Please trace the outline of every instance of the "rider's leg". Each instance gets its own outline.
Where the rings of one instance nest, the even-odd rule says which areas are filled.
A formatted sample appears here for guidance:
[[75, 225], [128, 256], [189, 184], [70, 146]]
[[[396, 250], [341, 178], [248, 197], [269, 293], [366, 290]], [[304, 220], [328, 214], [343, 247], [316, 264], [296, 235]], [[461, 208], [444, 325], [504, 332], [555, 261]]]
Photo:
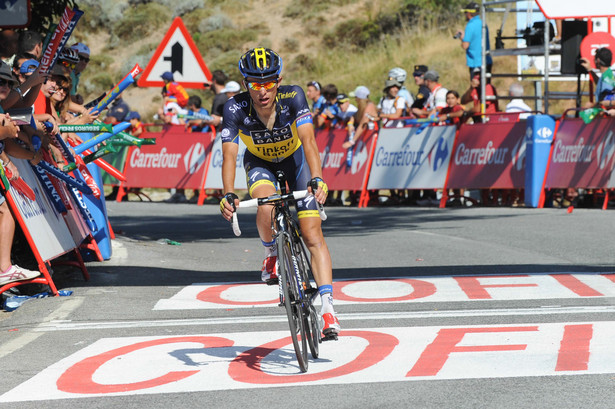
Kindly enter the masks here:
[[341, 328], [334, 311], [333, 304], [332, 273], [332, 264], [329, 250], [324, 238], [321, 227], [321, 221], [319, 217], [303, 217], [299, 219], [303, 238], [306, 245], [311, 254], [311, 261], [314, 277], [316, 281], [321, 298], [321, 315], [324, 321], [324, 327], [323, 331], [327, 336], [331, 333], [338, 334]]
[[[271, 224], [272, 206], [266, 205], [257, 207], [257, 212], [256, 223], [260, 238], [265, 250], [265, 257], [261, 271], [261, 279], [269, 284], [274, 284], [277, 276], [277, 272], [275, 267], [277, 259], [277, 247], [272, 235]], [[272, 184], [261, 184], [250, 192], [252, 198], [257, 198], [266, 197], [275, 193], [276, 189]]]

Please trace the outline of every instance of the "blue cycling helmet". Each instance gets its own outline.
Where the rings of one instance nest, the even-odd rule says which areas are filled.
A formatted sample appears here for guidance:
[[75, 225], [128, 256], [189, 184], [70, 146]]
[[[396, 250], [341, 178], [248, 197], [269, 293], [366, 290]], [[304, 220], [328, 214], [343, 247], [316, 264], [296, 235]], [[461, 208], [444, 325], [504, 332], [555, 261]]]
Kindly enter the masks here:
[[238, 64], [240, 72], [244, 78], [277, 79], [282, 71], [282, 59], [277, 53], [270, 49], [261, 47], [252, 49], [245, 53], [240, 59]]

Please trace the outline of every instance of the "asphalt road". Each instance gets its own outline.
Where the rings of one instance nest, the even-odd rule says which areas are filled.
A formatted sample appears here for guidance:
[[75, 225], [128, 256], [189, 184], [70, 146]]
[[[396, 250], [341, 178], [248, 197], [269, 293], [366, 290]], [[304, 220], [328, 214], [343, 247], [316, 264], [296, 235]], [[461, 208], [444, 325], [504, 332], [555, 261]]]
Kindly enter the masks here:
[[[253, 209], [240, 216], [243, 235], [236, 239], [215, 205], [115, 202], [107, 204], [115, 236], [112, 260], [87, 264], [92, 279], [86, 283], [77, 269], [58, 269], [53, 277], [58, 288], [74, 290], [74, 295], [28, 301], [14, 312], [0, 314], [0, 407], [38, 407], [41, 400], [47, 408], [263, 407], [268, 408], [315, 405], [342, 408], [371, 407], [462, 408], [612, 408], [615, 396], [615, 349], [610, 349], [615, 335], [615, 255], [615, 218], [612, 211], [508, 208], [329, 208], [324, 230], [333, 258], [335, 280], [344, 284], [336, 307], [346, 338], [321, 344], [321, 360], [311, 360], [308, 374], [301, 379], [290, 349], [271, 346], [289, 333], [282, 308], [259, 303], [276, 296], [277, 288], [248, 285], [259, 281], [263, 251], [256, 234]], [[231, 300], [227, 306], [201, 308], [206, 290], [229, 284], [218, 296]], [[179, 349], [164, 340], [176, 337], [188, 343]], [[185, 296], [193, 288], [202, 297]], [[160, 244], [167, 238], [182, 245]], [[205, 355], [199, 342], [209, 348]]]

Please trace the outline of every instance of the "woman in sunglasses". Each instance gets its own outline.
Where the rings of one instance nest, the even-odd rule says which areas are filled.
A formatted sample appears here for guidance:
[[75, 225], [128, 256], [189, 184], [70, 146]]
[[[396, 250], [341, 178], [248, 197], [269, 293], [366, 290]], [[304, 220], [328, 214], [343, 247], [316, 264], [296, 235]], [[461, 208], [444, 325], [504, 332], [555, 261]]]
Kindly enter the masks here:
[[[229, 99], [224, 106], [222, 131], [223, 153], [222, 175], [225, 194], [220, 204], [221, 211], [225, 219], [230, 220], [239, 200], [234, 191], [236, 167], [240, 138], [247, 148], [243, 160], [248, 183], [249, 193], [253, 198], [266, 197], [276, 192], [275, 172], [283, 169], [291, 190], [312, 190], [317, 200], [307, 199], [297, 202], [300, 225], [305, 242], [311, 254], [312, 267], [322, 301], [321, 313], [324, 321], [323, 333], [327, 336], [339, 333], [340, 325], [334, 313], [332, 293], [332, 267], [330, 254], [323, 235], [316, 201], [322, 204], [326, 201], [328, 189], [323, 179], [320, 158], [315, 139], [311, 113], [302, 87], [295, 85], [281, 85], [282, 59], [278, 54], [268, 48], [253, 48], [241, 57], [238, 65], [247, 92], [243, 92]], [[257, 213], [257, 225], [260, 237], [265, 249], [265, 257], [260, 278], [269, 284], [277, 283], [277, 249], [271, 233], [271, 210], [266, 206], [259, 206]], [[314, 192], [310, 186], [318, 186]]]

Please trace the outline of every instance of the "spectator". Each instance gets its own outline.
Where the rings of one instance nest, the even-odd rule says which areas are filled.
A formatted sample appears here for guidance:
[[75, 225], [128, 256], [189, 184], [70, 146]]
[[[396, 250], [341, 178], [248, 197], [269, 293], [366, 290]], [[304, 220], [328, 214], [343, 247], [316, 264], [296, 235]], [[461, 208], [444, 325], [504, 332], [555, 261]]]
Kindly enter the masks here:
[[[12, 264], [11, 253], [15, 228], [15, 221], [4, 196], [0, 191], [0, 286], [14, 282], [33, 279], [41, 274], [37, 271], [32, 271]], [[16, 180], [19, 176], [19, 172], [5, 151], [5, 142], [7, 138], [12, 139], [18, 137], [18, 128], [16, 124], [4, 115], [0, 106], [0, 159], [3, 167], [9, 170], [12, 174], [11, 180]], [[11, 89], [11, 85], [15, 85], [17, 82], [11, 74], [10, 67], [2, 62], [2, 69], [0, 69], [0, 102], [7, 98]], [[33, 160], [37, 156], [32, 153]]]
[[[600, 104], [608, 108], [614, 105], [612, 101], [605, 98], [614, 91], [615, 85], [615, 78], [610, 67], [612, 63], [612, 51], [608, 48], [604, 47], [596, 50], [594, 57], [594, 61], [596, 68], [601, 74], [599, 78], [595, 71], [591, 69], [589, 60], [586, 58], [581, 58], [581, 64], [590, 74], [596, 86], [594, 97], [595, 104]], [[588, 107], [596, 106], [592, 104], [588, 104]]]
[[24, 55], [31, 59], [39, 60], [42, 56], [44, 50], [42, 49], [43, 45], [43, 40], [42, 36], [38, 32], [30, 30], [20, 31], [18, 38], [18, 54]]
[[130, 111], [128, 104], [124, 101], [121, 95], [113, 100], [109, 108], [104, 121], [105, 123], [115, 125], [126, 120], [126, 117]]
[[176, 82], [174, 80], [173, 74], [168, 71], [162, 74], [161, 77], [164, 83], [162, 91], [165, 108], [166, 112], [166, 105], [172, 102], [177, 103], [181, 108], [185, 108], [189, 97], [183, 86]]
[[412, 106], [414, 102], [414, 98], [407, 88], [403, 85], [407, 77], [407, 72], [401, 68], [397, 67], [390, 70], [388, 74], [388, 80], [394, 79], [398, 81], [401, 85], [398, 95], [403, 98], [406, 102], [406, 106], [401, 116], [408, 116], [411, 110], [411, 106]]
[[[461, 47], [466, 51], [466, 64], [469, 70], [471, 79], [474, 75], [474, 69], [482, 66], [482, 21], [479, 15], [479, 5], [475, 2], [470, 2], [465, 8], [461, 10], [465, 15], [467, 23], [464, 31], [458, 30], [457, 33], [461, 41]], [[487, 73], [491, 73], [492, 65], [492, 58], [488, 52], [486, 55], [486, 69]], [[489, 36], [489, 30], [486, 26], [486, 51], [490, 51]]]
[[3, 29], [0, 33], [0, 57], [4, 62], [10, 66], [12, 63], [14, 55], [18, 53], [18, 35], [14, 30], [10, 29]]
[[433, 70], [428, 70], [423, 76], [425, 86], [429, 89], [430, 93], [424, 108], [413, 108], [413, 114], [420, 118], [425, 118], [439, 113], [441, 109], [445, 108], [447, 106], [446, 97], [448, 90], [439, 83], [439, 74]]
[[[474, 75], [471, 80], [470, 86], [461, 98], [461, 104], [467, 104], [471, 102], [474, 104], [470, 110], [474, 123], [478, 123], [483, 122], [483, 116], [481, 112], [481, 99], [480, 95], [481, 91], [481, 82], [480, 69], [474, 69]], [[499, 107], [497, 99], [493, 100], [487, 98], [485, 102], [485, 110], [484, 114], [492, 114], [499, 111]], [[494, 87], [488, 83], [485, 87], [485, 93], [486, 97], [492, 96], [497, 98], [497, 93]]]
[[339, 112], [339, 108], [337, 104], [337, 95], [339, 94], [338, 89], [334, 84], [328, 84], [322, 89], [322, 93], [326, 103], [323, 104], [321, 113], [316, 117], [316, 128], [325, 128], [330, 127], [335, 125], [336, 121], [336, 117]]
[[215, 128], [217, 132], [221, 131], [223, 114], [224, 110], [224, 105], [229, 98], [226, 93], [222, 92], [228, 79], [227, 75], [222, 70], [215, 70], [212, 74], [212, 81], [205, 84], [208, 88], [209, 86], [214, 94], [211, 111], [212, 120], [206, 123]]
[[[378, 111], [376, 105], [369, 99], [370, 91], [366, 86], [358, 86], [354, 91], [349, 94], [351, 97], [355, 97], [357, 104], [357, 111], [355, 115], [355, 130], [354, 139], [346, 141], [343, 145], [344, 150], [352, 148], [359, 142], [361, 138], [368, 129], [375, 127], [375, 123], [378, 119]], [[349, 197], [345, 200], [349, 201], [351, 206], [357, 205], [359, 201], [360, 191], [349, 191]], [[368, 203], [372, 205], [378, 204], [378, 190], [369, 191], [370, 198]]]
[[[189, 116], [195, 114], [197, 114], [209, 116], [209, 112], [201, 106], [202, 102], [200, 96], [193, 95], [189, 97], [187, 107], [188, 111], [187, 115]], [[209, 125], [205, 124], [202, 119], [190, 119], [186, 124], [187, 129], [191, 132], [210, 132], [211, 130]]]
[[350, 98], [346, 94], [342, 93], [337, 95], [336, 99], [336, 103], [339, 107], [339, 111], [336, 117], [337, 120], [336, 127], [343, 129], [348, 128], [349, 134], [351, 131], [354, 135], [355, 123], [355, 115], [358, 111], [357, 107], [350, 103]]
[[415, 83], [418, 87], [418, 91], [414, 102], [411, 107], [410, 112], [411, 113], [413, 112], [413, 108], [423, 109], [427, 102], [430, 92], [429, 88], [425, 85], [424, 78], [424, 74], [428, 71], [428, 67], [424, 65], [415, 65], [414, 68], [413, 75]]
[[131, 135], [135, 137], [140, 137], [144, 130], [144, 127], [141, 121], [141, 118], [139, 113], [135, 111], [131, 111], [126, 115], [126, 120], [130, 122], [131, 126], [128, 130]]
[[443, 108], [440, 112], [438, 116], [439, 121], [443, 122], [443, 123], [456, 125], [458, 128], [462, 122], [462, 118], [465, 112], [464, 108], [460, 103], [460, 97], [458, 92], [454, 90], [449, 90], [446, 95], [447, 107]]
[[379, 118], [382, 119], [384, 124], [385, 124], [394, 119], [400, 118], [403, 114], [406, 104], [406, 100], [398, 95], [402, 85], [395, 79], [389, 79], [385, 81], [385, 86], [383, 91], [385, 95], [382, 97], [377, 106], [379, 114]]
[[533, 110], [520, 98], [524, 95], [524, 90], [522, 84], [518, 82], [515, 82], [510, 85], [509, 90], [509, 95], [514, 98], [506, 105], [505, 112], [510, 113], [521, 113], [519, 116], [520, 119], [525, 119], [529, 114]]
[[90, 50], [88, 46], [79, 42], [74, 44], [70, 48], [76, 51], [78, 56], [78, 61], [75, 66], [70, 75], [71, 75], [72, 86], [71, 93], [71, 97], [79, 94], [77, 90], [82, 72], [84, 71], [88, 64], [90, 60]]
[[321, 84], [316, 81], [311, 81], [307, 83], [307, 89], [306, 93], [308, 101], [312, 101], [311, 111], [314, 118], [321, 114], [324, 105], [326, 101], [324, 97], [321, 94]]
[[241, 88], [239, 84], [235, 81], [230, 81], [225, 84], [225, 87], [219, 92], [226, 94], [226, 95], [229, 99], [235, 95], [240, 92]]

